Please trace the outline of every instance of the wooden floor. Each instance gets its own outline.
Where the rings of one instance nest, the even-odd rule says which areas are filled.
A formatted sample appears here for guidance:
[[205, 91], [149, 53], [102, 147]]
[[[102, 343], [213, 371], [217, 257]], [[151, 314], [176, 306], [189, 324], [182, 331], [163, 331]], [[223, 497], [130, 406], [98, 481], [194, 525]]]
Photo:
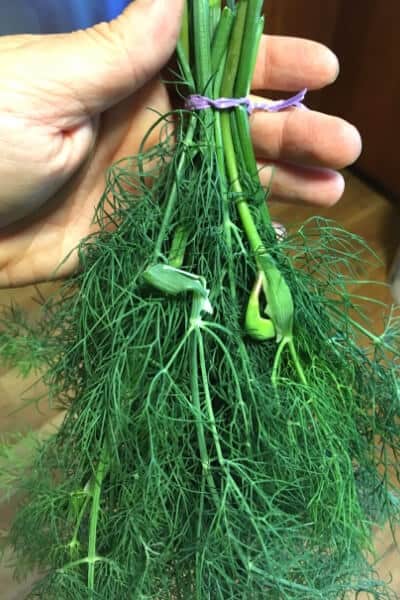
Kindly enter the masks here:
[[[335, 208], [326, 210], [288, 205], [284, 206], [274, 205], [272, 211], [274, 218], [285, 224], [297, 222], [317, 214], [336, 219], [348, 229], [363, 236], [369, 244], [382, 258], [382, 266], [368, 265], [363, 279], [383, 281], [387, 279], [388, 267], [393, 258], [397, 244], [400, 240], [400, 213], [383, 197], [370, 189], [353, 175], [347, 174], [347, 186], [344, 198]], [[22, 410], [15, 412], [21, 405], [21, 393], [35, 382], [18, 380], [14, 371], [0, 367], [0, 436], [6, 432], [25, 431], [29, 429], [42, 430], [53, 426], [52, 421], [57, 422], [57, 414], [48, 407], [45, 400], [41, 403], [39, 411], [35, 406], [28, 406]], [[385, 578], [391, 576], [393, 580], [393, 589], [400, 595], [400, 553], [395, 547], [388, 529], [376, 533], [377, 554], [384, 557], [377, 563], [380, 574]], [[10, 570], [3, 566], [0, 570], [0, 600], [23, 600], [26, 586], [13, 582]], [[0, 293], [0, 303], [16, 300], [35, 311], [35, 304], [32, 300], [33, 290], [28, 288], [23, 290], [4, 291]], [[14, 509], [13, 502], [0, 506], [0, 532], [6, 530]], [[380, 286], [367, 286], [367, 294], [386, 302], [391, 302], [390, 289]], [[369, 315], [376, 329], [379, 330], [380, 320], [378, 313], [371, 309]], [[24, 395], [28, 398], [33, 395], [31, 391]], [[42, 290], [46, 294], [46, 285]]]

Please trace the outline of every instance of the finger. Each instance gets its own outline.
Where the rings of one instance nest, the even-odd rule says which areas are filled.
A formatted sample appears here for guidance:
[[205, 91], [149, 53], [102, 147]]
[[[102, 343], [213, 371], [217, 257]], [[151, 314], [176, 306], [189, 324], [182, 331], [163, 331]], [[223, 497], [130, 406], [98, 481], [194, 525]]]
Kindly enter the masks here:
[[[146, 111], [146, 106], [156, 106], [163, 112], [167, 112], [169, 106], [167, 91], [156, 79], [144, 86], [141, 93], [125, 100], [102, 116], [96, 143], [91, 158], [50, 201], [45, 204], [32, 215], [23, 220], [0, 231], [0, 288], [26, 285], [70, 275], [78, 267], [78, 255], [77, 248], [81, 239], [96, 231], [98, 227], [94, 219], [95, 210], [104, 190], [104, 173], [109, 166], [134, 153], [142, 141], [142, 131], [151, 128], [157, 116], [151, 111]], [[154, 131], [154, 143], [158, 141], [157, 132]]]
[[345, 186], [344, 179], [341, 174], [329, 169], [302, 167], [285, 163], [279, 163], [275, 164], [262, 161], [258, 161], [260, 169], [260, 176], [261, 182], [265, 187], [270, 189], [271, 199], [278, 201], [326, 206], [332, 206], [341, 198]]
[[[20, 77], [23, 82], [35, 72], [34, 88], [39, 88], [41, 92], [51, 89], [51, 123], [68, 129], [80, 124], [81, 120], [103, 111], [130, 95], [153, 77], [168, 60], [174, 49], [180, 28], [183, 0], [136, 0], [116, 19], [108, 23], [102, 23], [91, 28], [67, 34], [50, 36], [34, 36], [31, 53], [26, 52], [26, 44], [12, 54], [13, 79]], [[43, 93], [40, 93], [41, 103], [37, 108], [36, 118], [43, 116], [49, 121], [49, 106], [43, 106]], [[21, 59], [16, 55], [21, 54]]]
[[294, 109], [276, 113], [254, 112], [250, 119], [253, 141], [257, 155], [270, 161], [282, 160], [312, 166], [319, 166], [337, 169], [342, 169], [355, 161], [360, 154], [362, 145], [360, 135], [357, 129], [352, 125], [340, 118], [309, 110]]
[[1, 37], [1, 49], [3, 52], [7, 50], [14, 50], [23, 46], [28, 45], [38, 38], [38, 36], [33, 34], [19, 34], [15, 35], [5, 35]]
[[305, 88], [314, 89], [319, 89], [331, 83], [337, 78], [339, 71], [339, 65], [338, 60], [334, 53], [325, 46], [319, 43], [304, 39], [280, 36], [264, 36], [262, 36], [252, 87], [256, 90], [271, 90], [294, 91]]

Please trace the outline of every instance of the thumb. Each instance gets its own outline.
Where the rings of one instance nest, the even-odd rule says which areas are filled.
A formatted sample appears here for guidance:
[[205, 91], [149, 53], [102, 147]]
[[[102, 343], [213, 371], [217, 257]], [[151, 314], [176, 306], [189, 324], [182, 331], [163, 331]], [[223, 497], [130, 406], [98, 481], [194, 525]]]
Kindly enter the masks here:
[[155, 75], [167, 61], [174, 50], [179, 33], [184, 0], [134, 0], [118, 18], [108, 23], [101, 23], [91, 28], [74, 32], [69, 34], [36, 36], [37, 40], [29, 57], [24, 53], [23, 67], [25, 78], [27, 73], [34, 73], [37, 84], [42, 90], [46, 89], [58, 99], [57, 106], [52, 103], [52, 119], [62, 119], [61, 127], [69, 128], [79, 123], [83, 118], [87, 118], [105, 110], [131, 94]]

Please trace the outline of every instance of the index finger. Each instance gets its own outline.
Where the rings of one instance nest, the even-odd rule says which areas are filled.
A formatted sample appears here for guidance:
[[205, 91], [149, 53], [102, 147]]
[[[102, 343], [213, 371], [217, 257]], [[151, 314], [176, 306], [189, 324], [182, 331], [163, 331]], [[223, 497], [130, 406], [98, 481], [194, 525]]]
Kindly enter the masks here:
[[339, 71], [339, 64], [336, 55], [324, 45], [314, 41], [299, 38], [280, 36], [262, 35], [252, 86], [253, 90], [269, 90], [296, 91], [303, 88], [314, 89], [319, 89], [331, 83], [337, 78]]

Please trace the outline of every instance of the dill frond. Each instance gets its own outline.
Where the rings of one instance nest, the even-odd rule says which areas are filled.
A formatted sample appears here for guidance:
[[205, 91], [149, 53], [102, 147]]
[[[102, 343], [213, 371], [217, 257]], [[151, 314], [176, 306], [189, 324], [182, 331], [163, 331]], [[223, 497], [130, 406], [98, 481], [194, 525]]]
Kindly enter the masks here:
[[[394, 597], [385, 582], [380, 582], [364, 555], [372, 547], [372, 526], [385, 518], [394, 523], [399, 517], [399, 503], [391, 472], [399, 478], [399, 318], [393, 311], [381, 336], [371, 333], [360, 309], [361, 298], [348, 289], [359, 277], [359, 267], [367, 249], [365, 243], [328, 220], [312, 219], [283, 241], [277, 241], [266, 210], [240, 108], [223, 117], [208, 111], [191, 114], [183, 110], [161, 118], [166, 125], [160, 145], [113, 165], [96, 216], [98, 231], [79, 245], [80, 270], [43, 307], [43, 319], [31, 326], [17, 310], [2, 321], [0, 355], [29, 371], [40, 360], [51, 397], [68, 409], [59, 431], [40, 444], [29, 471], [18, 482], [23, 499], [8, 536], [18, 565], [47, 573], [31, 592], [30, 599], [216, 599], [336, 600], [365, 592], [377, 600]], [[259, 30], [260, 1], [228, 2], [233, 26], [213, 87], [232, 85], [231, 65], [237, 61], [243, 87], [247, 85], [233, 44]], [[206, 43], [220, 16], [218, 3], [198, 0], [195, 24], [189, 2], [184, 45]], [[198, 90], [210, 82], [211, 40], [208, 53], [190, 55], [191, 76]], [[272, 323], [256, 334], [246, 330], [245, 317], [253, 291], [259, 324]], [[176, 145], [167, 132], [172, 117], [176, 122]], [[255, 53], [248, 40], [243, 46], [247, 57]]]

